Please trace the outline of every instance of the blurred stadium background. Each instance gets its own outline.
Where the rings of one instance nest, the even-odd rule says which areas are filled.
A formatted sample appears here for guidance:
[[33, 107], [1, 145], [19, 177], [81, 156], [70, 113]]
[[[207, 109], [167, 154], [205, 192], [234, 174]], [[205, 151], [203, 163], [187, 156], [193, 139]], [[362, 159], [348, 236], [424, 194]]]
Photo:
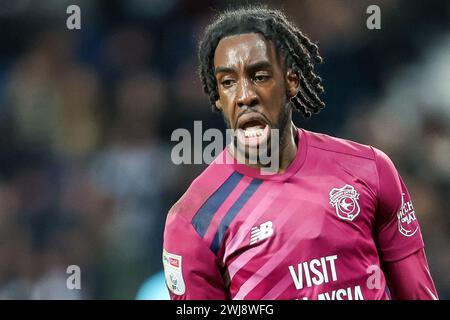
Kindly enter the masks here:
[[[193, 129], [193, 120], [204, 120], [203, 128], [224, 128], [221, 117], [211, 112], [196, 74], [196, 43], [199, 33], [216, 10], [235, 5], [241, 1], [156, 0], [69, 0], [0, 0], [0, 299], [120, 299], [153, 298], [159, 295], [147, 295], [142, 291], [160, 285], [162, 231], [167, 211], [205, 166], [199, 165], [174, 166], [170, 161], [171, 133], [176, 128]], [[327, 108], [307, 122], [297, 115], [295, 123], [308, 129], [335, 135], [378, 147], [392, 158], [410, 190], [423, 233], [431, 271], [441, 298], [450, 299], [450, 85], [450, 1], [413, 1], [293, 0], [264, 2], [274, 7], [283, 8], [312, 39], [318, 41], [325, 63], [318, 69], [325, 83]], [[73, 264], [81, 267], [82, 290], [66, 290], [66, 267]], [[81, 30], [66, 29], [66, 7], [75, 3], [81, 7]], [[381, 30], [368, 30], [366, 8], [373, 3], [381, 7]]]

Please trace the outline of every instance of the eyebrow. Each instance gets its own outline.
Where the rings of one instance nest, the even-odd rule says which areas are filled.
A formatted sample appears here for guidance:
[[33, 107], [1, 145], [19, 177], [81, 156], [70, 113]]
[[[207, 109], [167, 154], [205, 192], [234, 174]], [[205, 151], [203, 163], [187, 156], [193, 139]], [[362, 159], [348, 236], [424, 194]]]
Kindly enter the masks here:
[[[249, 65], [246, 67], [247, 71], [254, 71], [262, 69], [271, 69], [272, 67], [272, 65], [267, 61], [260, 61]], [[237, 70], [231, 67], [226, 67], [220, 66], [215, 68], [215, 72], [216, 76], [218, 73], [233, 73]]]
[[215, 74], [217, 75], [219, 73], [231, 73], [235, 72], [235, 69], [230, 67], [222, 67], [220, 66], [215, 68]]
[[253, 72], [258, 70], [265, 69], [271, 69], [272, 67], [272, 65], [267, 61], [261, 61], [248, 65], [246, 69], [249, 71], [253, 71]]

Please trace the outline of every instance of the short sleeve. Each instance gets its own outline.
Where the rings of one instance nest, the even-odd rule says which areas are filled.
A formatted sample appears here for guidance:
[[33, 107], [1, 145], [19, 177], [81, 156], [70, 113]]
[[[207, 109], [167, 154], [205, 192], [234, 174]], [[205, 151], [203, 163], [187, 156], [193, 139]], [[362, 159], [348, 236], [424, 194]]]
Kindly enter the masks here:
[[378, 203], [374, 228], [374, 237], [382, 260], [388, 262], [396, 261], [404, 258], [423, 248], [424, 245], [418, 220], [410, 195], [403, 181], [389, 157], [381, 151], [374, 148], [378, 177]]
[[163, 263], [166, 282], [172, 300], [219, 300], [226, 299], [226, 292], [223, 278], [218, 260], [212, 251], [206, 245], [190, 223], [182, 216], [170, 213], [167, 217], [164, 234], [163, 255]]

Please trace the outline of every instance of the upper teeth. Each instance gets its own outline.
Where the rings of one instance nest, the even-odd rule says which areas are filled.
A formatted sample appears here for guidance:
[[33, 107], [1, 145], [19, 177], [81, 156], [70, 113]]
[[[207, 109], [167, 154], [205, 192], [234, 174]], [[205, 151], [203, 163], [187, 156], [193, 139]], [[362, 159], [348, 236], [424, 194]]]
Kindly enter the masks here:
[[258, 127], [251, 127], [246, 129], [245, 128], [244, 133], [245, 137], [258, 137], [262, 135], [264, 130]]

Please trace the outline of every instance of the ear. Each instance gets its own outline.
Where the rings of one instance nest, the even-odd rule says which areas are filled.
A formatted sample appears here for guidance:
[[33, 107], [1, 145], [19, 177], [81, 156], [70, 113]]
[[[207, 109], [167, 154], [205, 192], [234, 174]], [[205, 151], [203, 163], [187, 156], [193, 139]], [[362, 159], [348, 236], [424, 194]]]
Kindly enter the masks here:
[[218, 109], [221, 110], [222, 110], [222, 107], [219, 100], [216, 100], [215, 104]]
[[299, 78], [299, 74], [291, 69], [287, 71], [286, 78], [287, 88], [287, 92], [290, 98], [296, 96], [299, 90], [299, 84], [300, 80]]

